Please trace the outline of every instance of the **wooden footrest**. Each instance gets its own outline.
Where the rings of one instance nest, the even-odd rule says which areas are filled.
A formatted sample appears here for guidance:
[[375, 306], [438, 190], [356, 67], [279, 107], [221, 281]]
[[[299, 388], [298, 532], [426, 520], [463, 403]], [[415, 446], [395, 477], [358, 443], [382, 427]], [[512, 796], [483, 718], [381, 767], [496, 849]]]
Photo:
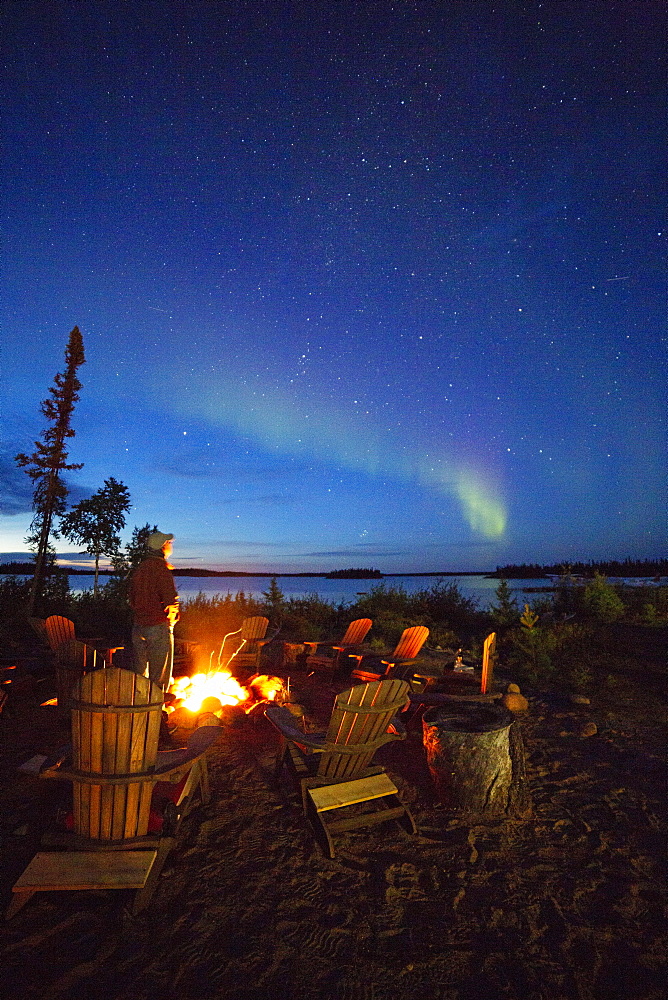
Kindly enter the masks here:
[[41, 852], [36, 855], [12, 888], [14, 897], [6, 913], [7, 920], [16, 912], [38, 891], [62, 890], [109, 889], [141, 889], [145, 887], [157, 856], [157, 850], [138, 851], [80, 852]]
[[387, 774], [382, 773], [320, 788], [309, 788], [308, 793], [314, 804], [318, 813], [379, 798], [389, 795], [396, 795], [398, 790]]

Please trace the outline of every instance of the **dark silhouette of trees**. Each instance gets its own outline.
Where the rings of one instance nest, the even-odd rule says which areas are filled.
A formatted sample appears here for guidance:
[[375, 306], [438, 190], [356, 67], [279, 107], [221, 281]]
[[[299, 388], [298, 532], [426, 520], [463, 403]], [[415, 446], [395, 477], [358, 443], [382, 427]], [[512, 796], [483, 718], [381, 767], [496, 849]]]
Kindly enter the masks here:
[[24, 469], [34, 484], [33, 499], [33, 516], [26, 542], [36, 552], [34, 573], [29, 603], [31, 614], [42, 589], [48, 558], [53, 552], [49, 536], [58, 537], [58, 532], [52, 528], [54, 517], [65, 513], [68, 490], [62, 476], [63, 472], [80, 469], [83, 463], [68, 463], [67, 440], [76, 434], [71, 427], [71, 416], [81, 388], [76, 371], [85, 361], [82, 337], [77, 325], [70, 333], [65, 353], [65, 371], [55, 375], [54, 385], [49, 388], [50, 396], [42, 402], [40, 410], [51, 424], [41, 433], [41, 439], [35, 442], [35, 450], [32, 454], [20, 453], [14, 459]]
[[148, 537], [159, 529], [156, 525], [147, 524], [134, 527], [130, 541], [126, 543], [123, 552], [118, 552], [112, 556], [112, 564], [115, 572], [121, 576], [126, 577], [146, 558]]
[[640, 559], [628, 558], [624, 560], [591, 561], [587, 562], [578, 561], [567, 564], [553, 564], [549, 565], [527, 564], [497, 566], [496, 571], [489, 576], [511, 579], [519, 579], [542, 578], [549, 575], [594, 577], [596, 573], [613, 577], [646, 577], [664, 575], [668, 573], [668, 559]]
[[334, 570], [326, 574], [326, 578], [331, 579], [380, 579], [384, 576], [379, 570], [367, 568], [348, 568], [350, 569]]
[[99, 560], [102, 555], [112, 557], [118, 554], [120, 543], [119, 533], [125, 525], [125, 515], [131, 506], [129, 490], [124, 484], [110, 477], [98, 491], [89, 498], [83, 500], [60, 518], [60, 532], [73, 543], [84, 545], [86, 552], [95, 557], [94, 595], [98, 594]]

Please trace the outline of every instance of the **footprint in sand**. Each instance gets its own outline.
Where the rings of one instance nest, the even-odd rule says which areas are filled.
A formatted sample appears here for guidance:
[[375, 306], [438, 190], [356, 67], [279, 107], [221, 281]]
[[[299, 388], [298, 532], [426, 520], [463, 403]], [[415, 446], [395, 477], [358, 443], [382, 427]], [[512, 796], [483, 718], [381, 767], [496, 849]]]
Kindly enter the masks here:
[[390, 865], [385, 871], [385, 877], [388, 884], [385, 895], [387, 904], [398, 904], [409, 900], [427, 900], [427, 896], [419, 885], [419, 876], [416, 867], [409, 863]]

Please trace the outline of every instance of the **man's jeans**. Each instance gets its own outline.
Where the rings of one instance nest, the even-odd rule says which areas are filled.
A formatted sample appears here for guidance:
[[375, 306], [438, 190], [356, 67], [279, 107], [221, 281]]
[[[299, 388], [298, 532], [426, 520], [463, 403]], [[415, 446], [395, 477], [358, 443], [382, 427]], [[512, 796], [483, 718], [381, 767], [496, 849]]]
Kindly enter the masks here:
[[149, 677], [154, 682], [166, 689], [171, 681], [174, 649], [173, 631], [169, 624], [161, 624], [153, 626], [133, 626], [132, 637], [135, 672]]

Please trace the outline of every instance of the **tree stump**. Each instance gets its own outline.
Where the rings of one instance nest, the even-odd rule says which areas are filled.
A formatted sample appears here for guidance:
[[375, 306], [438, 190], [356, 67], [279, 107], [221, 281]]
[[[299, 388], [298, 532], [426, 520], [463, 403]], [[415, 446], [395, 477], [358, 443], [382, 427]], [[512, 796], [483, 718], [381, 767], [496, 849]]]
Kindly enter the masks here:
[[504, 818], [526, 816], [530, 811], [530, 799], [526, 785], [523, 744], [520, 731], [512, 713], [499, 704], [459, 702], [429, 709], [423, 716], [423, 738], [429, 767], [439, 798], [455, 815], [468, 818]]

